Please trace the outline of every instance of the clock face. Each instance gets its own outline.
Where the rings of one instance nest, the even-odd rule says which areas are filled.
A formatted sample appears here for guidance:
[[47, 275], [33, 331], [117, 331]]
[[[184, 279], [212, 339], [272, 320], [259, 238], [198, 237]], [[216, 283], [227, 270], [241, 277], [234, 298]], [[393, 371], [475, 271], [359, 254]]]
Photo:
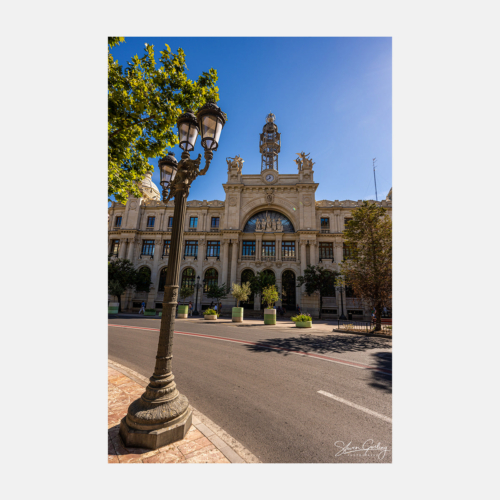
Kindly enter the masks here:
[[272, 174], [268, 174], [268, 176], [267, 174], [265, 178], [266, 180], [266, 181], [270, 182], [274, 180], [274, 176]]

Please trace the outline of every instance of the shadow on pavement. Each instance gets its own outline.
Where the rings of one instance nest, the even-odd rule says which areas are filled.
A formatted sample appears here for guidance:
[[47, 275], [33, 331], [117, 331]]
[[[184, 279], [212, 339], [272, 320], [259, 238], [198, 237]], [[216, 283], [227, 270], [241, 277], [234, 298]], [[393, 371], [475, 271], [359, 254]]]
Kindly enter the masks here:
[[332, 334], [334, 335], [322, 336], [303, 335], [299, 337], [277, 338], [259, 340], [259, 345], [245, 346], [249, 351], [258, 352], [277, 352], [285, 355], [292, 354], [285, 351], [275, 351], [271, 348], [289, 349], [290, 350], [321, 354], [332, 353], [357, 352], [371, 349], [392, 348], [392, 340], [375, 337], [365, 337], [357, 336], [349, 337]]
[[[377, 389], [379, 389], [392, 394], [392, 374], [388, 374], [380, 372], [373, 370], [371, 376], [372, 374], [372, 380], [369, 385]], [[370, 364], [380, 369], [392, 371], [392, 352], [380, 352], [378, 353], [372, 354], [372, 360]]]

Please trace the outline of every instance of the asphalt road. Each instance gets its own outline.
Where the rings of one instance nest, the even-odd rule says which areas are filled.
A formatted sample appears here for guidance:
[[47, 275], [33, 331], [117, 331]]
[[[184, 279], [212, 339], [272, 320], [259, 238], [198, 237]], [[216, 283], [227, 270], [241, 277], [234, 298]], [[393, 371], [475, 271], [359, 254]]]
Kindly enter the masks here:
[[[251, 345], [176, 333], [174, 337], [173, 370], [178, 389], [187, 396], [191, 404], [240, 442], [264, 463], [371, 463], [392, 462], [392, 423], [386, 419], [392, 417], [392, 364], [391, 341], [382, 338], [337, 334], [308, 335], [291, 330], [241, 326], [184, 320], [176, 320], [176, 331], [198, 333], [252, 342]], [[109, 326], [109, 358], [149, 377], [153, 371], [159, 332]], [[135, 319], [115, 318], [108, 323], [159, 329], [159, 319]], [[293, 354], [285, 349], [318, 354], [341, 362], [332, 362], [310, 356]], [[377, 448], [369, 451], [353, 451], [354, 447], [365, 448], [371, 445]], [[358, 368], [353, 364], [377, 367], [381, 370]]]

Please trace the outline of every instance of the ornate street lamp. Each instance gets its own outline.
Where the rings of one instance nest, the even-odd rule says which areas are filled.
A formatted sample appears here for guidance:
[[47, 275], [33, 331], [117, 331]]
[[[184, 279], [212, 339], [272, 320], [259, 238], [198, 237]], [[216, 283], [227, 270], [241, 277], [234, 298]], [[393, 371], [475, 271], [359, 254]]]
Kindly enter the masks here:
[[338, 318], [341, 320], [345, 320], [347, 319], [344, 314], [343, 297], [343, 293], [345, 289], [345, 283], [343, 279], [340, 281], [342, 284], [336, 286], [337, 291], [340, 293], [341, 301], [341, 316]]
[[[196, 289], [195, 305], [195, 309], [193, 313], [194, 316], [198, 316], [199, 314], [198, 310], [197, 309], [198, 293], [199, 289], [203, 287], [203, 285], [199, 283], [200, 279], [200, 276], [197, 276], [197, 283], [194, 285]], [[205, 280], [204, 281], [205, 283]]]
[[[181, 148], [183, 152], [179, 164], [171, 152], [158, 162], [163, 190], [163, 201], [166, 205], [170, 199], [174, 197], [174, 212], [169, 263], [167, 270], [158, 347], [154, 372], [143, 395], [129, 406], [127, 415], [120, 423], [120, 434], [127, 447], [132, 447], [156, 449], [182, 439], [190, 428], [192, 421], [192, 412], [187, 398], [177, 390], [172, 371], [172, 352], [175, 317], [178, 295], [180, 266], [187, 199], [191, 184], [199, 175], [205, 175], [218, 145], [221, 131], [225, 123], [225, 115], [215, 103], [208, 103], [198, 110], [196, 119], [192, 111], [188, 111], [180, 116], [177, 123]], [[195, 160], [191, 160], [189, 152], [193, 150], [200, 129], [204, 149], [205, 167], [200, 171], [201, 153]]]

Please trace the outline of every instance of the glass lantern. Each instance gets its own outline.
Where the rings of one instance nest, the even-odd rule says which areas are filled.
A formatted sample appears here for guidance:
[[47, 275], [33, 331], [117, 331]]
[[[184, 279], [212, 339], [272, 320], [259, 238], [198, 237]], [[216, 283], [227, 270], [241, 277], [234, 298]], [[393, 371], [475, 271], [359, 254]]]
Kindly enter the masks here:
[[198, 136], [199, 130], [197, 119], [192, 111], [188, 110], [178, 118], [177, 123], [180, 144], [179, 145], [182, 150], [188, 152], [193, 150]]
[[215, 151], [217, 150], [221, 132], [226, 120], [225, 115], [215, 103], [211, 102], [208, 102], [198, 110], [197, 115], [198, 123], [204, 149]]

